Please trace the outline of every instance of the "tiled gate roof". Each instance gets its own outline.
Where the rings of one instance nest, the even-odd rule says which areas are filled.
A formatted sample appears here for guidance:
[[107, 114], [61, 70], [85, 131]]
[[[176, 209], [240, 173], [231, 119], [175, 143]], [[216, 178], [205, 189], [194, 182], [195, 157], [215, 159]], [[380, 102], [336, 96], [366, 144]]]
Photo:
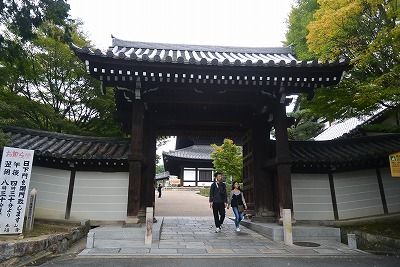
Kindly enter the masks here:
[[[181, 44], [155, 43], [132, 41], [122, 40], [112, 36], [112, 44], [106, 52], [97, 49], [93, 51], [86, 47], [82, 48], [81, 52], [95, 55], [103, 57], [107, 57], [132, 61], [143, 61], [168, 63], [225, 66], [253, 66], [276, 67], [291, 67], [322, 66], [343, 64], [347, 65], [349, 60], [343, 60], [334, 62], [302, 61], [296, 59], [293, 54], [293, 49], [290, 47], [243, 47]], [[72, 45], [72, 49], [80, 51], [79, 47]]]

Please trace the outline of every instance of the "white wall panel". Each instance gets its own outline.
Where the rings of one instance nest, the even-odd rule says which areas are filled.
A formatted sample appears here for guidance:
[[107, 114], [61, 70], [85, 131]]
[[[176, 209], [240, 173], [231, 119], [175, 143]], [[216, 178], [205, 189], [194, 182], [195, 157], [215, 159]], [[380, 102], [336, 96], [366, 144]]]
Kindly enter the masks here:
[[370, 170], [356, 171], [354, 172], [338, 173], [333, 174], [339, 217], [340, 220], [374, 215], [383, 214], [383, 207], [380, 194], [378, 182], [375, 169]]
[[68, 192], [70, 176], [70, 171], [60, 170], [48, 168], [33, 166], [32, 171], [29, 192], [34, 188], [37, 190], [36, 206], [35, 211], [35, 218], [58, 219], [64, 219], [65, 217], [66, 204]]
[[198, 182], [198, 187], [204, 187], [202, 186], [206, 187], [210, 187], [211, 186], [213, 182]]
[[[184, 177], [184, 181], [196, 181], [196, 170], [194, 169], [184, 169], [184, 173], [183, 175]], [[184, 185], [185, 187], [185, 182]]]
[[332, 202], [331, 197], [329, 181], [329, 178], [327, 174], [292, 174], [292, 188], [294, 211], [294, 218], [297, 220], [332, 220], [334, 219]]
[[400, 212], [400, 177], [392, 177], [391, 174], [389, 167], [385, 169], [381, 169], [381, 173], [384, 190], [387, 204], [388, 210], [389, 213]]
[[128, 198], [127, 194], [128, 190], [128, 173], [126, 172], [111, 173], [97, 172], [77, 172], [76, 175], [70, 218], [76, 220], [85, 220], [83, 219], [97, 220], [114, 221], [125, 220], [127, 216], [127, 204]]

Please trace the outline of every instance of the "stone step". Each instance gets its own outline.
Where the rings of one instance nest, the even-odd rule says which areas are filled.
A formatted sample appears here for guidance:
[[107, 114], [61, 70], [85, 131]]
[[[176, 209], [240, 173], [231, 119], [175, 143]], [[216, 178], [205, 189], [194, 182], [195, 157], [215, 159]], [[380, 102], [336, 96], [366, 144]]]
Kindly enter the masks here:
[[[329, 240], [339, 242], [341, 241], [340, 228], [329, 227], [321, 226], [303, 226], [293, 225], [292, 228], [293, 241], [297, 242], [304, 241]], [[252, 222], [249, 220], [243, 220], [241, 223], [242, 225], [263, 235], [269, 238], [274, 241], [284, 241], [283, 227], [274, 223], [260, 223]]]
[[[105, 225], [91, 229], [89, 232], [94, 234], [94, 240], [117, 240], [140, 241], [144, 240], [145, 236], [146, 228], [144, 223], [138, 227], [123, 227], [123, 224], [113, 224], [109, 225]], [[153, 234], [153, 241], [158, 241], [160, 236], [162, 223], [163, 223], [163, 217], [156, 222], [153, 223], [152, 236]]]

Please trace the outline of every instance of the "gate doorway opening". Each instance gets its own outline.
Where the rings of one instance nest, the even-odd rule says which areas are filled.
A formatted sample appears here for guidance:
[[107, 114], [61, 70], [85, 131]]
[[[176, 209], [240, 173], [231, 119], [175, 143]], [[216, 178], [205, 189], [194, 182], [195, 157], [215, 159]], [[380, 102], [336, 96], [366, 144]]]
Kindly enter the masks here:
[[[163, 188], [162, 197], [158, 199], [158, 192], [156, 192], [155, 205], [155, 217], [163, 217], [167, 216], [182, 217], [212, 217], [213, 215], [212, 209], [209, 206], [209, 198], [205, 196], [200, 195], [198, 188], [170, 188], [166, 187], [168, 188]], [[232, 210], [226, 210], [226, 217], [230, 217], [234, 216]]]

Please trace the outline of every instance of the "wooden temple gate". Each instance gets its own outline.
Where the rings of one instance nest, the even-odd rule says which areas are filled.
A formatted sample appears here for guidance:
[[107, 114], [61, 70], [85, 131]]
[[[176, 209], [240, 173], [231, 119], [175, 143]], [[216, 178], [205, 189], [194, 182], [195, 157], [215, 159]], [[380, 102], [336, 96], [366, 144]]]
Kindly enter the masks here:
[[[128, 221], [137, 223], [143, 215], [147, 206], [154, 206], [154, 188], [156, 144], [157, 136], [243, 137], [244, 165], [244, 191], [256, 218], [261, 217], [279, 218], [282, 208], [293, 208], [291, 185], [290, 159], [287, 134], [288, 120], [285, 109], [292, 99], [287, 96], [304, 92], [312, 98], [315, 88], [338, 84], [344, 70], [348, 69], [348, 61], [327, 62], [321, 63], [314, 61], [298, 61], [293, 57], [291, 48], [286, 47], [270, 48], [251, 48], [162, 44], [125, 41], [113, 37], [112, 46], [105, 52], [84, 47], [80, 48], [72, 44], [71, 48], [79, 58], [85, 62], [89, 74], [102, 82], [101, 89], [105, 92], [105, 87], [113, 87], [116, 101], [116, 119], [121, 122], [123, 132], [131, 134], [131, 146], [127, 213]], [[275, 127], [276, 136], [275, 147], [271, 146], [270, 132]]]

